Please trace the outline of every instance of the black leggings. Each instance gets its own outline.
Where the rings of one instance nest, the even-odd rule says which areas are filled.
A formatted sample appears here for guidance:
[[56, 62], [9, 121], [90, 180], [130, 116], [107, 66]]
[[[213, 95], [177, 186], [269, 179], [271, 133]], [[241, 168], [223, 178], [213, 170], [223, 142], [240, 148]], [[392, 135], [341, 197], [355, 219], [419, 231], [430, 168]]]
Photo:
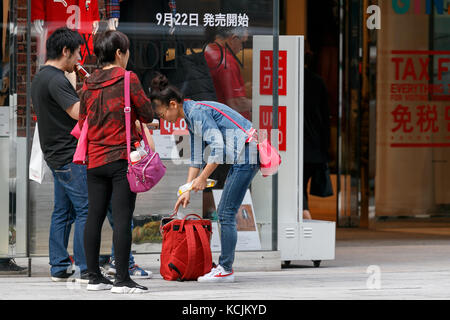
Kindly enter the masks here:
[[98, 167], [87, 170], [88, 193], [89, 202], [88, 217], [85, 225], [84, 238], [85, 251], [88, 271], [91, 275], [101, 275], [99, 267], [99, 255], [101, 239], [101, 229], [106, 216], [109, 203], [112, 201], [112, 212], [114, 224], [113, 229], [113, 243], [115, 252], [116, 280], [118, 283], [130, 280], [128, 269], [132, 238], [131, 229], [131, 223], [136, 201], [136, 193], [131, 192], [128, 181], [126, 177], [127, 165], [127, 160], [119, 160], [114, 162]]

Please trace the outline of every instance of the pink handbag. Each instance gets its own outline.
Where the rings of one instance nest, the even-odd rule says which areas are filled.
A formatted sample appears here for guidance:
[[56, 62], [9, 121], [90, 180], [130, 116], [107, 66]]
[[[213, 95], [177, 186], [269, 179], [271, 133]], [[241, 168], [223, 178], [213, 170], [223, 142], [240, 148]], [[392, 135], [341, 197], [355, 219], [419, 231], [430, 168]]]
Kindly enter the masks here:
[[[125, 81], [124, 85], [125, 91], [125, 106], [124, 110], [125, 114], [127, 147], [128, 163], [127, 178], [130, 186], [130, 190], [135, 193], [144, 192], [148, 191], [158, 183], [165, 174], [166, 168], [163, 164], [158, 154], [158, 153], [152, 151], [148, 143], [145, 133], [142, 134], [145, 145], [145, 149], [147, 153], [145, 157], [135, 164], [131, 164], [130, 156], [131, 148], [130, 146], [131, 142], [131, 122], [130, 91], [130, 71], [125, 71]], [[142, 123], [141, 124], [141, 128], [143, 128]]]
[[71, 136], [72, 135], [77, 139], [79, 139], [81, 135], [81, 132], [78, 122], [77, 123], [74, 127], [71, 132]]
[[[73, 159], [73, 163], [78, 164], [85, 165], [86, 163], [86, 158], [88, 141], [87, 137], [88, 131], [88, 125], [87, 116], [86, 118], [82, 129], [80, 133], [80, 130], [78, 124], [75, 126], [71, 133], [73, 135], [78, 139], [78, 141], [75, 153]], [[74, 131], [77, 131], [74, 135]]]
[[[261, 174], [265, 177], [275, 174], [278, 170], [281, 163], [281, 157], [277, 150], [270, 143], [267, 138], [260, 142], [256, 141], [259, 155], [260, 163], [260, 168]], [[199, 102], [199, 104], [207, 106], [212, 108], [227, 118], [247, 134], [249, 138], [247, 142], [257, 139], [254, 138], [255, 129], [251, 128], [249, 132], [247, 131], [241, 126], [233, 119], [229, 116], [219, 109], [213, 106]]]

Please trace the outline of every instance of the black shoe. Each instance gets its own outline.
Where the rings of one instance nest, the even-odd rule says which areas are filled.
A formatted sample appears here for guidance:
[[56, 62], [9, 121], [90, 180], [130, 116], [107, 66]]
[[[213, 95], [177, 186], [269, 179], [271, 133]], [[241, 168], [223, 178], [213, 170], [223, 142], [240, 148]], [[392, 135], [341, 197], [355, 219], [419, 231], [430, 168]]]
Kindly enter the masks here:
[[79, 277], [76, 277], [75, 280], [77, 283], [82, 283], [86, 284], [89, 283], [90, 277], [89, 278], [89, 273], [86, 269], [86, 271], [82, 272]]
[[148, 292], [148, 288], [144, 286], [142, 286], [130, 279], [130, 280], [121, 283], [115, 282], [111, 290], [112, 293], [131, 294], [144, 293]]
[[21, 274], [26, 273], [27, 269], [26, 267], [22, 267], [17, 265], [14, 259], [7, 259], [4, 261], [0, 262], [0, 274]]
[[63, 282], [74, 281], [74, 278], [70, 277], [74, 274], [74, 271], [69, 272], [65, 270], [63, 270], [51, 276], [51, 280], [55, 282]]
[[95, 275], [93, 276], [89, 276], [89, 281], [87, 286], [87, 290], [91, 291], [110, 290], [113, 286], [113, 282], [112, 282], [103, 276]]

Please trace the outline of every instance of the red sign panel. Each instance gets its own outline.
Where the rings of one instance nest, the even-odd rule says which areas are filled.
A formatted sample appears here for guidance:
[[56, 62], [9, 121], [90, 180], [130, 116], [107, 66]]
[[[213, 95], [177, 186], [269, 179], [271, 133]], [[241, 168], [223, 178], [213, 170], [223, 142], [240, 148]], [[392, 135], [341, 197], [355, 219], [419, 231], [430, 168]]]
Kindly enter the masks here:
[[[273, 51], [269, 50], [260, 50], [260, 95], [272, 95], [273, 81], [272, 82], [273, 68]], [[279, 51], [279, 79], [278, 83], [279, 87], [279, 95], [283, 96], [287, 96], [287, 51]]]
[[[287, 145], [286, 141], [287, 125], [287, 111], [286, 106], [280, 106], [278, 109], [278, 142], [280, 151], [286, 151], [286, 147]], [[273, 125], [273, 106], [260, 106], [259, 121], [260, 131], [267, 130], [268, 138], [271, 142], [271, 132]]]
[[397, 50], [392, 50], [391, 67], [394, 73], [395, 77], [390, 84], [391, 117], [390, 140], [391, 147], [400, 148], [422, 148], [426, 147], [441, 148], [446, 148], [450, 146], [450, 102], [450, 86], [448, 79], [450, 72], [450, 51]]
[[187, 128], [187, 124], [184, 118], [179, 118], [176, 123], [171, 123], [166, 121], [162, 119], [160, 119], [160, 134], [163, 135], [189, 135], [189, 132]]

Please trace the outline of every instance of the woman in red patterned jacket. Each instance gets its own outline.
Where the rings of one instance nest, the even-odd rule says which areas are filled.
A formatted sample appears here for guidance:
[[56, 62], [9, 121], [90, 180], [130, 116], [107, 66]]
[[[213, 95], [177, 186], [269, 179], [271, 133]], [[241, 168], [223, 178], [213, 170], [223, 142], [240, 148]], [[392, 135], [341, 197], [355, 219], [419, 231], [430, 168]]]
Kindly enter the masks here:
[[[87, 117], [88, 127], [88, 159], [87, 174], [89, 198], [89, 208], [84, 237], [86, 257], [90, 279], [87, 290], [101, 290], [110, 289], [116, 293], [138, 293], [145, 292], [149, 289], [136, 283], [129, 277], [128, 266], [132, 238], [131, 231], [131, 222], [136, 200], [136, 194], [130, 191], [129, 185], [126, 175], [128, 165], [124, 108], [124, 75], [129, 56], [129, 41], [126, 35], [118, 31], [107, 31], [96, 36], [94, 43], [94, 50], [100, 67], [85, 81], [80, 98], [80, 128], [84, 123]], [[113, 240], [117, 273], [114, 284], [102, 276], [99, 267], [99, 255], [102, 227], [110, 200], [112, 204], [112, 211], [114, 223], [113, 232]], [[153, 121], [153, 113], [150, 101], [145, 94], [135, 73], [131, 73], [130, 80], [130, 94], [132, 106], [131, 118], [132, 122], [131, 145], [140, 140], [135, 124], [137, 118], [144, 123], [149, 123]]]

